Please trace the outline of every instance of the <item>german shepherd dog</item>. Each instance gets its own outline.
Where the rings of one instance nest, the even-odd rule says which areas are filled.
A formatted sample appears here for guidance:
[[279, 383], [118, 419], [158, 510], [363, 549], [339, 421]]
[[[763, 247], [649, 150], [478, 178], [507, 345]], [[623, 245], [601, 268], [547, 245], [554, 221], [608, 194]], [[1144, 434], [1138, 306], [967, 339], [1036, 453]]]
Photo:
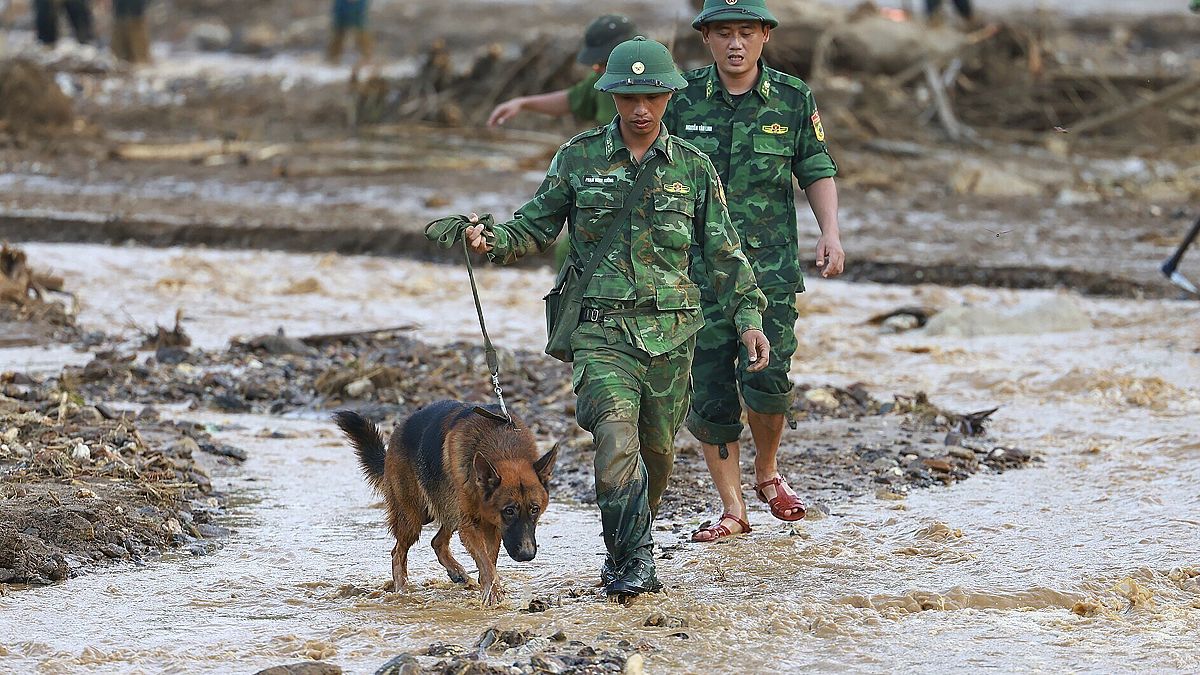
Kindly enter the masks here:
[[558, 450], [558, 444], [539, 458], [532, 432], [515, 416], [511, 424], [499, 415], [498, 406], [483, 407], [450, 400], [433, 403], [417, 411], [395, 428], [385, 449], [383, 437], [376, 425], [353, 411], [338, 411], [333, 417], [354, 448], [367, 481], [385, 497], [389, 526], [396, 540], [391, 554], [393, 587], [397, 592], [407, 584], [407, 552], [418, 539], [423, 525], [437, 520], [440, 528], [430, 543], [437, 557], [453, 582], [471, 584], [467, 572], [452, 555], [448, 544], [454, 531], [477, 565], [483, 605], [494, 606], [502, 602], [505, 593], [495, 573], [501, 541], [512, 560], [522, 562], [534, 559], [537, 551], [535, 528], [548, 503], [548, 487]]

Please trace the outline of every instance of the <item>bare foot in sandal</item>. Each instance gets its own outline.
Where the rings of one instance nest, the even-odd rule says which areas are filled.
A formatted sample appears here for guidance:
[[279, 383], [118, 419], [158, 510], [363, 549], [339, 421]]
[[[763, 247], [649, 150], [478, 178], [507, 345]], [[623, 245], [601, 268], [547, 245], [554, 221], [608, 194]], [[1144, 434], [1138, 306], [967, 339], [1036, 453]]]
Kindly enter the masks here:
[[714, 541], [727, 537], [740, 535], [749, 533], [753, 530], [747, 521], [732, 514], [724, 513], [716, 523], [707, 523], [692, 534], [692, 541], [701, 543]]
[[778, 473], [774, 476], [755, 485], [754, 489], [760, 500], [768, 504], [773, 515], [780, 520], [791, 522], [803, 519], [806, 511], [805, 506], [790, 486]]

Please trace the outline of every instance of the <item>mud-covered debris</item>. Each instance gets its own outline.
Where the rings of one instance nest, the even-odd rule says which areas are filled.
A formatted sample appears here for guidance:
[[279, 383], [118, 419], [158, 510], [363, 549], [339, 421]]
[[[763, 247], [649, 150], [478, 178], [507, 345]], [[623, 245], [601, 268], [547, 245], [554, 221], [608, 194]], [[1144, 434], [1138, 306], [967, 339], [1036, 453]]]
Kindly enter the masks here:
[[911, 396], [895, 395], [895, 410], [900, 413], [912, 415], [923, 425], [946, 431], [955, 430], [966, 436], [979, 436], [985, 433], [985, 426], [989, 417], [999, 409], [998, 407], [967, 413], [956, 413], [940, 408], [932, 403], [925, 392], [919, 392]]
[[925, 326], [931, 316], [936, 314], [937, 310], [928, 307], [912, 306], [906, 306], [888, 312], [875, 315], [867, 320], [866, 324], [879, 326], [884, 332], [902, 332]]
[[[165, 352], [170, 353], [174, 351], [185, 350], [192, 345], [191, 338], [182, 327], [181, 323], [183, 318], [182, 310], [177, 310], [174, 319], [174, 324], [171, 330], [157, 324], [155, 333], [146, 335], [143, 341], [141, 349], [156, 351], [156, 357]], [[163, 357], [158, 360], [164, 361]], [[172, 363], [181, 362], [177, 360]]]
[[48, 298], [50, 292], [64, 293], [63, 278], [39, 272], [29, 265], [25, 250], [5, 244], [0, 247], [0, 337], [0, 342], [10, 346], [41, 343], [49, 339], [61, 342], [75, 340], [81, 335], [76, 326], [74, 308]]
[[71, 133], [74, 121], [73, 103], [56, 83], [52, 72], [28, 60], [16, 59], [0, 61], [0, 133], [43, 138], [60, 136]]
[[[201, 443], [213, 444], [207, 432], [194, 426], [103, 413], [77, 396], [61, 391], [40, 398], [30, 389], [21, 400], [0, 394], [0, 576], [13, 583], [46, 583], [62, 580], [111, 561], [151, 559], [170, 547], [196, 554], [209, 553], [228, 531], [212, 521], [222, 511], [206, 469], [195, 459]], [[7, 373], [0, 377], [9, 392], [14, 382], [27, 381], [25, 377]]]

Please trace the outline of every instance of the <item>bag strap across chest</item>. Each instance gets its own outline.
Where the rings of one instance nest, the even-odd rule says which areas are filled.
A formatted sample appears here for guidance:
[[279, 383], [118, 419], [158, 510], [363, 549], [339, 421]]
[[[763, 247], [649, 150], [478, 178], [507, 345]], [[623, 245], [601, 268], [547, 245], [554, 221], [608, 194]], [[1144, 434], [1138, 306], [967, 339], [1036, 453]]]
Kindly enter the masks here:
[[654, 176], [662, 155], [661, 150], [642, 166], [640, 173], [627, 193], [622, 207], [614, 216], [611, 224], [581, 272], [580, 281], [580, 288], [586, 289], [591, 277], [597, 269], [600, 262], [607, 254], [622, 226], [626, 221], [634, 206], [643, 201], [645, 190]]

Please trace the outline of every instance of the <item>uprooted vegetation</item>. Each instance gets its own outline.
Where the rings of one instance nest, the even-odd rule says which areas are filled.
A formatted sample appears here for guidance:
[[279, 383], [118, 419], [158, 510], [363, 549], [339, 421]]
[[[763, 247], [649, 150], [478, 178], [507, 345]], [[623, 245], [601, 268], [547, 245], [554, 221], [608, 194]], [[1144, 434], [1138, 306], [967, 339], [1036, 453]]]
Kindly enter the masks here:
[[67, 392], [53, 393], [33, 386], [33, 381], [19, 373], [4, 373], [0, 398], [0, 583], [47, 583], [68, 578], [95, 566], [123, 560], [146, 561], [174, 548], [198, 555], [211, 551], [226, 530], [213, 522], [222, 507], [200, 455], [205, 452], [226, 462], [245, 457], [240, 451], [214, 441], [207, 431], [192, 424], [165, 422], [149, 409], [140, 415], [118, 412], [103, 404], [89, 405]]
[[3, 335], [3, 343], [9, 346], [36, 344], [48, 339], [60, 341], [68, 340], [78, 336], [76, 326], [74, 309], [48, 297], [51, 292], [64, 292], [64, 282], [62, 277], [39, 272], [29, 265], [26, 254], [22, 249], [4, 244], [0, 249], [0, 331]]
[[[494, 399], [482, 347], [466, 343], [427, 345], [396, 330], [301, 338], [277, 334], [235, 341], [224, 351], [181, 348], [158, 349], [152, 357], [121, 351], [100, 352], [84, 367], [72, 367], [30, 389], [31, 396], [47, 390], [69, 390], [85, 400], [180, 404], [231, 412], [280, 413], [296, 410], [356, 409], [380, 422], [392, 424], [423, 406], [443, 398], [485, 403]], [[982, 470], [999, 471], [1027, 464], [1031, 454], [989, 443], [982, 426], [994, 409], [963, 415], [941, 410], [921, 395], [889, 402], [877, 400], [861, 385], [845, 388], [799, 385], [790, 417], [797, 425], [780, 452], [797, 488], [831, 501], [884, 486], [892, 492], [954, 482]], [[541, 440], [566, 442], [554, 481], [574, 498], [584, 501], [592, 500], [590, 437], [574, 424], [575, 401], [568, 368], [541, 353], [501, 351], [501, 379], [507, 404], [522, 416]], [[666, 496], [662, 512], [667, 515], [700, 512], [708, 507], [707, 475], [691, 434], [682, 433], [673, 486]]]

